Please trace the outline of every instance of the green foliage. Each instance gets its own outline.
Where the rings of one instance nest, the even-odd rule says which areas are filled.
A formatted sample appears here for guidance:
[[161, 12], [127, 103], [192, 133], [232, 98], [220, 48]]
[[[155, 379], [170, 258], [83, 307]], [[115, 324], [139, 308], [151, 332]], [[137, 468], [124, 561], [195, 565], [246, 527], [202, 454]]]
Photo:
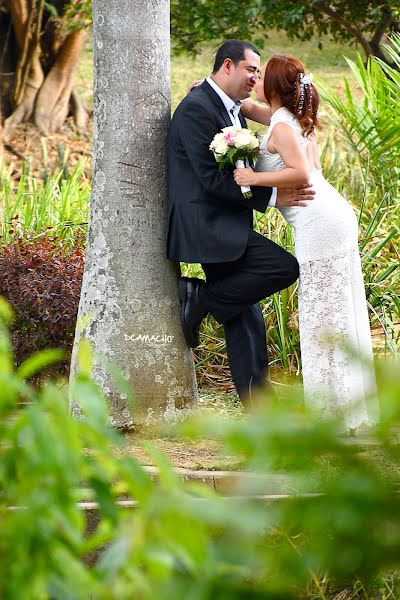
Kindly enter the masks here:
[[86, 29], [91, 25], [92, 19], [92, 5], [91, 0], [77, 0], [66, 3], [63, 18], [64, 25], [67, 30], [80, 29]]
[[[0, 552], [2, 566], [0, 576], [1, 597], [6, 599], [83, 598], [84, 592], [96, 584], [94, 578], [81, 562], [82, 553], [86, 552], [84, 516], [77, 503], [80, 498], [82, 481], [89, 479], [94, 498], [100, 496], [99, 489], [109, 487], [107, 495], [112, 493], [112, 469], [107, 460], [109, 444], [114, 440], [113, 432], [107, 430], [104, 418], [100, 421], [93, 410], [86, 422], [75, 422], [69, 417], [65, 391], [50, 385], [38, 393], [24, 381], [27, 370], [21, 368], [15, 375], [12, 371], [12, 358], [3, 330], [2, 337], [3, 343], [0, 352], [0, 376], [2, 384], [2, 394], [0, 408], [1, 421], [0, 432], [2, 455], [0, 474], [1, 529]], [[79, 398], [83, 387], [87, 395], [94, 385], [83, 375], [79, 373], [75, 386]], [[52, 357], [41, 355], [35, 356], [36, 368], [47, 366]], [[97, 444], [95, 459], [85, 454], [85, 442], [90, 448], [95, 440]], [[24, 410], [17, 408], [22, 398], [31, 402]], [[101, 537], [107, 538], [105, 531], [111, 518], [105, 518]], [[98, 407], [104, 401], [96, 390]], [[103, 511], [104, 502], [103, 497], [100, 502]]]
[[[263, 48], [268, 37], [267, 31], [273, 29], [286, 32], [291, 40], [308, 41], [315, 37], [320, 37], [319, 47], [322, 47], [321, 37], [328, 35], [336, 42], [349, 42], [361, 45], [367, 55], [380, 53], [380, 44], [382, 36], [398, 30], [399, 26], [400, 7], [397, 0], [389, 0], [378, 4], [373, 0], [355, 0], [350, 3], [346, 0], [336, 0], [328, 2], [321, 0], [296, 1], [278, 0], [249, 0], [245, 2], [241, 0], [202, 0], [195, 2], [188, 0], [171, 0], [171, 33], [175, 51], [196, 53], [205, 43], [219, 44], [224, 39], [234, 38], [251, 40]], [[91, 0], [67, 1], [60, 16], [56, 2], [45, 2], [45, 8], [54, 19], [61, 16], [63, 25], [66, 30], [87, 28], [91, 24], [92, 14]]]
[[85, 29], [91, 25], [92, 13], [92, 5], [91, 0], [67, 0], [62, 3], [56, 0], [44, 1], [44, 7], [50, 18], [59, 21], [65, 32], [67, 32], [78, 29]]
[[38, 180], [31, 176], [26, 164], [19, 182], [15, 183], [3, 165], [0, 183], [2, 202], [0, 210], [2, 214], [0, 253], [0, 293], [8, 299], [14, 309], [15, 317], [12, 329], [12, 337], [17, 363], [24, 361], [32, 352], [50, 347], [64, 348], [66, 354], [58, 361], [57, 372], [67, 374], [70, 354], [72, 348], [83, 270], [83, 255], [87, 232], [88, 208], [90, 185], [84, 174], [84, 166], [82, 162], [65, 178], [64, 170], [47, 176], [45, 180]]
[[[205, 0], [198, 2], [171, 0], [171, 33], [174, 44], [174, 49], [179, 52], [196, 52], [200, 46], [209, 42], [216, 43], [223, 39], [235, 38], [240, 39], [254, 39], [254, 30], [259, 31], [264, 24], [262, 20], [263, 0], [252, 0], [248, 2], [233, 0], [227, 0], [223, 2], [217, 2], [210, 0]], [[262, 37], [257, 35], [257, 42], [262, 46]], [[269, 23], [268, 29], [272, 28]]]
[[[365, 67], [359, 55], [357, 62], [348, 61], [355, 80], [363, 95], [361, 101], [355, 98], [348, 81], [345, 79], [345, 98], [331, 93], [323, 87], [323, 97], [333, 110], [332, 119], [347, 146], [352, 150], [354, 156], [358, 159], [361, 169], [379, 188], [382, 192], [388, 192], [392, 198], [398, 198], [400, 186], [400, 118], [398, 108], [400, 101], [400, 78], [398, 73], [380, 61], [371, 58]], [[393, 58], [400, 69], [400, 35], [392, 38], [393, 45], [390, 49]]]
[[47, 235], [60, 239], [67, 245], [74, 245], [77, 238], [85, 239], [87, 233], [88, 213], [88, 204], [90, 192], [90, 183], [84, 173], [85, 163], [79, 163], [70, 174], [65, 177], [65, 171], [61, 170], [51, 175], [47, 174], [44, 179], [40, 180], [30, 175], [29, 166], [25, 165], [22, 175], [17, 183], [12, 178], [7, 168], [2, 163], [0, 174], [0, 193], [2, 201], [0, 207], [1, 222], [0, 227], [0, 237], [1, 243], [11, 242], [16, 237], [29, 235], [33, 237]]
[[[312, 584], [320, 591], [311, 597], [327, 599], [326, 574], [335, 586], [347, 585], [357, 577], [367, 586], [379, 572], [399, 567], [400, 545], [400, 514], [393, 484], [398, 485], [398, 473], [394, 477], [339, 436], [336, 423], [317, 423], [304, 409], [294, 390], [282, 403], [261, 400], [262, 408], [240, 420], [196, 419], [179, 426], [175, 433], [195, 439], [218, 439], [233, 454], [244, 456], [245, 466], [255, 474], [238, 492], [241, 497], [226, 499], [194, 484], [185, 486], [164, 455], [147, 443], [152, 462], [159, 467], [159, 481], [153, 480], [135, 458], [124, 452], [124, 439], [107, 425], [107, 401], [90, 378], [90, 348], [80, 347], [81, 367], [70, 392], [86, 417], [77, 421], [69, 415], [65, 389], [49, 384], [39, 391], [26, 384], [23, 371], [13, 372], [13, 361], [5, 325], [1, 320], [0, 373], [2, 392], [0, 399], [0, 529], [0, 594], [3, 599], [52, 600], [78, 599], [119, 600], [138, 598], [142, 600], [196, 598], [204, 600], [257, 598], [288, 600], [306, 596], [306, 587]], [[397, 365], [387, 365], [380, 374], [383, 422], [378, 432], [383, 460], [400, 466], [398, 446], [392, 442], [391, 425], [399, 420], [400, 383]], [[284, 463], [291, 497], [280, 501], [262, 498], [272, 470]], [[98, 524], [86, 535], [85, 513], [78, 502], [86, 499], [98, 503]], [[117, 499], [129, 497], [135, 501], [133, 509], [122, 508]], [[19, 406], [22, 397], [30, 402], [22, 411]], [[34, 359], [47, 365], [51, 356]], [[6, 307], [1, 308], [0, 314], [10, 314]]]
[[[361, 227], [360, 240], [367, 294], [373, 318], [379, 321], [384, 329], [388, 346], [394, 348], [392, 340], [398, 338], [394, 324], [400, 319], [400, 301], [399, 296], [400, 284], [398, 243], [399, 233], [400, 163], [400, 120], [398, 108], [400, 104], [400, 78], [397, 71], [377, 59], [371, 59], [365, 65], [359, 56], [357, 62], [348, 61], [355, 79], [363, 94], [361, 100], [356, 101], [346, 80], [345, 99], [323, 88], [323, 97], [332, 109], [330, 118], [335, 127], [336, 135], [347, 153], [347, 157], [342, 154], [334, 169], [339, 186], [355, 203], [360, 204], [359, 222]], [[393, 35], [387, 50], [395, 63], [400, 67], [400, 35]], [[338, 176], [340, 163], [348, 160], [354, 165], [350, 178]], [[328, 145], [328, 153], [334, 154], [334, 149]]]
[[[63, 366], [59, 365], [58, 370], [65, 373], [69, 363], [69, 355], [72, 349], [83, 271], [83, 244], [76, 243], [74, 247], [65, 246], [61, 240], [53, 239], [46, 235], [28, 236], [21, 237], [15, 236], [12, 241], [0, 247], [0, 292], [12, 306], [15, 316], [12, 328], [12, 337], [16, 358], [18, 364], [27, 359], [32, 352], [50, 347], [63, 348], [67, 352], [63, 359]], [[21, 367], [25, 373], [28, 365]], [[32, 370], [31, 362], [28, 370]]]
[[[268, 472], [280, 465], [291, 476], [287, 486], [288, 493], [295, 496], [285, 502], [270, 505], [266, 517], [266, 530], [270, 533], [261, 562], [269, 567], [268, 578], [275, 572], [281, 586], [287, 585], [287, 594], [291, 586], [311, 578], [321, 594], [323, 586], [323, 574], [335, 575], [342, 584], [351, 582], [355, 574], [363, 579], [369, 580], [384, 566], [381, 561], [386, 560], [395, 567], [398, 539], [393, 547], [381, 526], [389, 514], [389, 539], [396, 526], [391, 521], [393, 515], [398, 515], [395, 496], [389, 491], [394, 482], [382, 466], [385, 460], [396, 464], [396, 483], [399, 475], [399, 449], [391, 445], [390, 424], [398, 420], [398, 401], [400, 389], [395, 383], [397, 366], [380, 371], [379, 376], [384, 419], [378, 434], [385, 457], [382, 464], [376, 464], [371, 455], [359, 454], [359, 449], [347, 446], [335, 433], [334, 424], [318, 424], [305, 412], [294, 391], [275, 405], [270, 401], [266, 408], [264, 403], [258, 414], [243, 421], [219, 421], [215, 418], [203, 419], [200, 424], [185, 426], [190, 433], [208, 438], [213, 437], [222, 441], [230, 454], [239, 452], [246, 457], [248, 468], [261, 476], [252, 482], [251, 493], [261, 496], [268, 482]], [[305, 492], [317, 493], [312, 498], [298, 495]], [[249, 493], [248, 483], [242, 487], [242, 494]], [[360, 547], [368, 548], [366, 555]], [[314, 597], [327, 597], [323, 594]]]
[[316, 0], [286, 2], [288, 0], [251, 0], [244, 2], [229, 0], [218, 2], [211, 0], [202, 0], [196, 3], [189, 0], [171, 0], [171, 30], [176, 50], [194, 52], [206, 42], [218, 43], [229, 38], [249, 39], [263, 47], [268, 36], [264, 32], [273, 29], [284, 30], [291, 39], [309, 40], [313, 37], [329, 34], [334, 41], [360, 43], [367, 55], [378, 52], [380, 41], [383, 35], [398, 30], [398, 23], [400, 8], [397, 0], [393, 0], [378, 4], [374, 1], [355, 0], [350, 3], [345, 0], [335, 0], [331, 2]]

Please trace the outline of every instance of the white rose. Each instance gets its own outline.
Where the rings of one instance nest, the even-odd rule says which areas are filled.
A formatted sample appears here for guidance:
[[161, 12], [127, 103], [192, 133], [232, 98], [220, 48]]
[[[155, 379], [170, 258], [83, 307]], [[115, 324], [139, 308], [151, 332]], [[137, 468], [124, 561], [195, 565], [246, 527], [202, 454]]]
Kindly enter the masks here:
[[216, 145], [214, 149], [214, 152], [219, 155], [225, 155], [228, 149], [228, 145], [225, 140], [220, 140]]
[[223, 134], [221, 135], [230, 134], [236, 134], [237, 131], [239, 131], [239, 128], [235, 126], [230, 126], [222, 129]]
[[251, 144], [251, 135], [245, 128], [237, 133], [234, 144], [236, 148], [242, 148]]
[[211, 143], [209, 148], [213, 151], [218, 144], [219, 143], [224, 140], [224, 135], [223, 133], [220, 133], [216, 134]]
[[260, 143], [258, 139], [254, 136], [251, 136], [249, 141], [249, 145], [251, 149], [254, 149], [259, 147]]

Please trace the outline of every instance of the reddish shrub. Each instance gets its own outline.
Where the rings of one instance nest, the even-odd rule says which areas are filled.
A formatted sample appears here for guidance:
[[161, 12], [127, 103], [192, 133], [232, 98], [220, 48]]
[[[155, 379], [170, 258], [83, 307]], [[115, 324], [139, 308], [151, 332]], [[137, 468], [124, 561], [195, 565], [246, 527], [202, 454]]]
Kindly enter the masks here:
[[[60, 240], [51, 239], [45, 235], [31, 239], [17, 238], [0, 248], [0, 294], [8, 300], [15, 312], [16, 317], [11, 333], [17, 365], [36, 350], [54, 347], [64, 349], [70, 354], [72, 346], [83, 273], [83, 244], [79, 243], [71, 248], [65, 247]], [[67, 359], [59, 371], [66, 373], [68, 368]]]

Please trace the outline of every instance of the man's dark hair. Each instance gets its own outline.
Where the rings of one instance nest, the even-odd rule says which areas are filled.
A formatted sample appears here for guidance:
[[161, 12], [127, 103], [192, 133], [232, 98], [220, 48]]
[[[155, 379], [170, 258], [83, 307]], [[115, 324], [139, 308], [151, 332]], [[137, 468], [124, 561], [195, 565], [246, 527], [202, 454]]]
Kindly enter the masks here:
[[245, 52], [247, 49], [252, 51], [260, 56], [258, 49], [252, 44], [246, 41], [234, 39], [230, 39], [232, 40], [228, 40], [221, 45], [216, 54], [215, 61], [213, 69], [213, 75], [220, 69], [223, 64], [225, 59], [230, 58], [235, 65], [236, 66], [240, 61], [245, 59]]

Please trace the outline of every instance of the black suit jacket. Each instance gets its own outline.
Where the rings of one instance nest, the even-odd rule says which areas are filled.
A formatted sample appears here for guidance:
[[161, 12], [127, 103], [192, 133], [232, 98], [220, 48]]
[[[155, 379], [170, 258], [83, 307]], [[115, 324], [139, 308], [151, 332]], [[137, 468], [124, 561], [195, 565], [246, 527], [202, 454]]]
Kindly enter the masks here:
[[[272, 188], [262, 187], [252, 187], [253, 198], [246, 200], [243, 196], [240, 188], [235, 182], [231, 173], [221, 173], [209, 146], [214, 136], [224, 127], [233, 125], [221, 99], [206, 81], [184, 98], [177, 108], [172, 119], [169, 132], [169, 194], [167, 256], [170, 260], [192, 263], [206, 263], [229, 262], [237, 259], [244, 253], [249, 233], [253, 225], [252, 209], [265, 212], [271, 195]], [[245, 119], [240, 115], [242, 126], [246, 127]]]

